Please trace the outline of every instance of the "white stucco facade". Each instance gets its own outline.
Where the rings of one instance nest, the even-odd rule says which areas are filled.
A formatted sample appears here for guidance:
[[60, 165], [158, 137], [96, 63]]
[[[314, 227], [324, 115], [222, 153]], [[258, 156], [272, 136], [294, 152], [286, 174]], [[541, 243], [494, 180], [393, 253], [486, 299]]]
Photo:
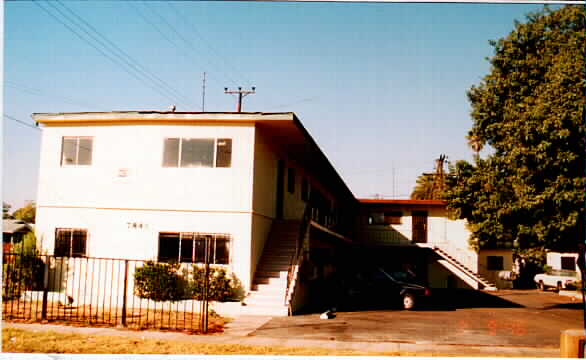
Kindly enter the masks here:
[[[303, 181], [307, 183], [307, 189], [319, 189], [333, 203], [337, 202], [321, 177], [306, 168], [292, 146], [310, 147], [310, 154], [319, 152], [292, 113], [266, 114], [218, 114], [196, 113], [119, 112], [111, 113], [34, 114], [35, 120], [43, 124], [36, 231], [40, 247], [45, 254], [55, 254], [56, 229], [83, 229], [86, 233], [84, 256], [140, 260], [157, 260], [160, 255], [160, 233], [224, 234], [230, 237], [228, 267], [240, 280], [245, 288], [249, 288], [273, 223], [279, 217], [277, 209], [277, 165], [282, 163], [282, 220], [300, 219], [308, 200], [301, 195]], [[184, 167], [179, 159], [176, 166], [167, 166], [166, 139], [181, 139], [181, 144], [190, 139], [208, 139], [217, 145], [222, 139], [230, 139], [230, 166]], [[65, 139], [79, 139], [87, 141], [91, 158], [87, 164], [63, 164]], [[294, 182], [293, 191], [288, 191], [291, 178]], [[293, 169], [295, 177], [288, 177], [289, 170]], [[218, 157], [219, 148], [215, 148], [214, 159]], [[278, 136], [287, 136], [286, 142]]]

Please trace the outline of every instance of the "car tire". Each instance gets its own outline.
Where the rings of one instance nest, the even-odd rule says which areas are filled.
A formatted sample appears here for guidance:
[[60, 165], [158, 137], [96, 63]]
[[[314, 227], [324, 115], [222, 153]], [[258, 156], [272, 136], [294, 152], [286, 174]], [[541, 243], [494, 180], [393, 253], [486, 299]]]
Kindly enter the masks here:
[[542, 280], [540, 280], [538, 284], [539, 290], [544, 291], [545, 291], [545, 286]]
[[416, 300], [415, 301], [415, 296], [409, 293], [408, 293], [403, 296], [403, 308], [406, 310], [411, 310], [415, 308]]

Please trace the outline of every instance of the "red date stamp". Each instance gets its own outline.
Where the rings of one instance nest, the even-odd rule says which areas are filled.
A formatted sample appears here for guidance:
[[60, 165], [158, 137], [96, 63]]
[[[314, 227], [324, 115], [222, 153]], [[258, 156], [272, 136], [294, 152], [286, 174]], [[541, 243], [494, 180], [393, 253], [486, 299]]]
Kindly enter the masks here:
[[[489, 335], [493, 336], [497, 336], [498, 333], [502, 334], [506, 333], [515, 336], [523, 336], [527, 335], [526, 321], [520, 320], [503, 320], [491, 319], [486, 321], [486, 328]], [[462, 331], [468, 330], [472, 329], [471, 322], [467, 320], [459, 320], [458, 323], [458, 329]]]

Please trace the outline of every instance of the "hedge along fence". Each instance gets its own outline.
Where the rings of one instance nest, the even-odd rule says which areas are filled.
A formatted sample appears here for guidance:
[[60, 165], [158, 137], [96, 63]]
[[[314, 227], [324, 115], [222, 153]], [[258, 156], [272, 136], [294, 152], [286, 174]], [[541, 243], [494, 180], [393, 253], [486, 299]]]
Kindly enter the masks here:
[[[67, 320], [100, 324], [121, 325], [138, 328], [157, 328], [193, 330], [197, 328], [201, 297], [200, 290], [203, 279], [203, 268], [189, 264], [166, 264], [149, 261], [100, 258], [71, 258], [40, 255], [4, 254], [4, 266], [11, 269], [4, 272], [3, 283], [4, 306], [3, 312], [6, 319], [34, 321], [41, 320]], [[239, 280], [228, 276], [224, 269], [213, 268], [210, 278], [210, 301], [224, 301], [237, 297], [239, 291]]]
[[[155, 301], [177, 301], [190, 299], [203, 300], [204, 296], [205, 268], [197, 265], [182, 269], [180, 264], [156, 263], [148, 260], [142, 267], [137, 268], [134, 274], [134, 292], [136, 296]], [[209, 276], [208, 300], [215, 301], [242, 300], [243, 290], [240, 282], [233, 274], [230, 278], [224, 268], [211, 266]]]

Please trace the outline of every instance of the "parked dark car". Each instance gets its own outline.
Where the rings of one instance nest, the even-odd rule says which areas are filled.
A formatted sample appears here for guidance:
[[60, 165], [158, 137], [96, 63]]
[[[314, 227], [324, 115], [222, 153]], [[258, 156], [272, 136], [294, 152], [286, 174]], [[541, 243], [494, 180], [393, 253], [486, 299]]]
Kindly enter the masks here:
[[342, 286], [343, 288], [342, 294], [343, 298], [341, 302], [342, 307], [369, 305], [399, 305], [404, 309], [411, 310], [419, 306], [421, 302], [431, 295], [430, 290], [424, 286], [417, 284], [414, 276], [406, 272], [394, 271], [389, 271], [382, 268], [372, 268], [354, 273], [344, 279]]

